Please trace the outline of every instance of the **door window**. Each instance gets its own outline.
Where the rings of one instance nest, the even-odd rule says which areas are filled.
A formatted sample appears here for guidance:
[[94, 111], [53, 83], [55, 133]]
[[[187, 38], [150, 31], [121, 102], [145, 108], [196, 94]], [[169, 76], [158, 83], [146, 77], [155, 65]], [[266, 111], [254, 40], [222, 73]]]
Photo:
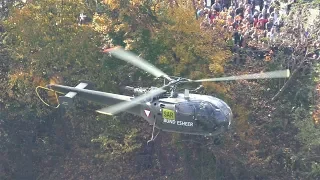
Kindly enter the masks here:
[[176, 113], [182, 115], [186, 116], [190, 116], [194, 115], [195, 108], [192, 102], [186, 102], [182, 103], [176, 104]]

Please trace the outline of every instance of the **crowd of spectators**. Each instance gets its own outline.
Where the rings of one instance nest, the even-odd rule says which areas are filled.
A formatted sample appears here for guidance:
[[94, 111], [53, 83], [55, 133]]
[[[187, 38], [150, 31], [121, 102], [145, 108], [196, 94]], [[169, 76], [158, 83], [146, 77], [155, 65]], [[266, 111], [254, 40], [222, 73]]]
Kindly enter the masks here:
[[200, 8], [197, 9], [197, 18], [202, 18], [201, 28], [214, 28], [218, 22], [223, 24], [223, 29], [232, 33], [232, 40], [235, 48], [242, 48], [250, 46], [255, 47], [270, 47], [275, 41], [280, 34], [280, 30], [283, 25], [283, 16], [288, 15], [292, 4], [296, 0], [291, 0], [284, 6], [277, 0], [234, 0], [230, 1], [226, 0], [214, 0], [216, 1], [211, 3], [211, 0], [204, 0]]
[[279, 1], [275, 0], [234, 0], [229, 3], [225, 0], [217, 0], [211, 5], [208, 1], [204, 1], [203, 7], [197, 10], [197, 17], [205, 17], [201, 25], [202, 28], [209, 27], [214, 27], [217, 21], [223, 22], [225, 29], [233, 33], [233, 40], [235, 45], [241, 47], [246, 47], [249, 43], [253, 43], [257, 45], [261, 42], [266, 42], [270, 44], [276, 39], [280, 32], [280, 28], [283, 24], [282, 15], [287, 14], [290, 10], [290, 4], [287, 5], [285, 10], [281, 9], [281, 5]]

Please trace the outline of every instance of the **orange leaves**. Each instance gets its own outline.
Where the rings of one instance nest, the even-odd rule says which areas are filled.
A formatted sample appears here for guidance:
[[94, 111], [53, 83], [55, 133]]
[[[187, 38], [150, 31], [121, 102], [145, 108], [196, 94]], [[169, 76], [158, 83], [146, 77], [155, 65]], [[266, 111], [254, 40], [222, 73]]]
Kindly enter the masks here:
[[[224, 36], [220, 36], [223, 22], [218, 21], [215, 29], [200, 30], [200, 24], [202, 20], [197, 20], [195, 16], [195, 10], [192, 3], [188, 1], [178, 0], [174, 3], [170, 5], [165, 1], [154, 1], [146, 3], [147, 0], [104, 0], [103, 2], [112, 10], [116, 11], [116, 15], [95, 15], [93, 19], [93, 27], [96, 32], [104, 34], [116, 34], [107, 37], [110, 39], [115, 38], [119, 38], [117, 42], [123, 42], [127, 49], [137, 50], [135, 49], [152, 48], [145, 46], [154, 45], [157, 50], [144, 49], [147, 51], [155, 52], [154, 57], [158, 57], [157, 61], [170, 67], [166, 69], [174, 71], [169, 73], [179, 76], [187, 76], [197, 78], [208, 76], [212, 74], [219, 75], [224, 73], [224, 69], [225, 63], [229, 57], [230, 53], [227, 47]], [[145, 35], [141, 35], [141, 32], [149, 31]]]
[[112, 22], [111, 19], [110, 19], [106, 16], [105, 15], [101, 15], [95, 14], [93, 17], [92, 28], [97, 32], [103, 34], [107, 34], [110, 30], [111, 26], [110, 28]]
[[130, 3], [134, 6], [143, 4], [142, 3], [142, 1], [140, 0], [130, 0]]
[[230, 52], [222, 50], [218, 51], [215, 52], [214, 55], [211, 56], [211, 62], [209, 67], [210, 71], [214, 73], [215, 74], [223, 74], [224, 72], [224, 67], [226, 63], [226, 61], [230, 58], [231, 54]]
[[157, 3], [153, 4], [153, 6], [151, 8], [152, 11], [157, 12], [159, 11], [160, 7], [160, 3]]
[[203, 82], [203, 84], [206, 89], [207, 93], [211, 94], [213, 93], [220, 94], [224, 96], [228, 96], [226, 95], [229, 94], [229, 87], [226, 85], [222, 85], [224, 84], [217, 82], [219, 83], [211, 82]]
[[160, 63], [163, 64], [170, 64], [170, 63], [166, 57], [162, 55], [161, 54], [158, 58]]
[[[111, 10], [120, 9], [124, 7], [122, 6], [124, 3], [123, 1], [119, 0], [103, 0], [103, 3], [107, 5], [108, 5], [108, 6]], [[136, 6], [140, 5], [144, 2], [140, 0], [129, 0], [129, 4], [127, 4], [127, 5], [131, 4], [129, 5]]]
[[180, 6], [178, 7], [169, 8], [168, 10], [168, 14], [169, 18], [175, 22], [174, 26], [169, 25], [167, 26], [170, 30], [183, 32], [187, 34], [195, 33], [199, 33], [200, 25], [199, 21], [196, 21], [195, 18], [194, 10], [190, 7], [182, 6]]
[[175, 68], [174, 74], [179, 75], [189, 75], [189, 77], [204, 77], [212, 74], [219, 75], [224, 73], [224, 69], [225, 63], [231, 54], [228, 49], [224, 37], [219, 35], [222, 23], [218, 21], [215, 30], [212, 29], [200, 30], [200, 25], [202, 20], [197, 20], [195, 17], [195, 11], [192, 5], [182, 1], [177, 1], [177, 5], [173, 6], [169, 6], [165, 4], [161, 4], [161, 8], [166, 11], [165, 15], [168, 21], [159, 31], [159, 34], [166, 33], [165, 38], [171, 37], [171, 41], [163, 41], [167, 46], [171, 47], [175, 57], [166, 59], [173, 59], [171, 61]]
[[315, 109], [312, 115], [313, 119], [315, 125], [318, 126], [320, 122], [320, 82], [318, 85], [317, 83], [316, 90], [316, 98], [315, 96], [316, 103], [315, 101], [316, 105]]
[[111, 10], [118, 9], [120, 8], [120, 0], [103, 0], [103, 3], [107, 5], [108, 5]]
[[128, 31], [128, 27], [129, 29], [128, 24], [120, 23], [122, 24], [116, 25], [114, 26], [114, 30], [115, 32], [124, 31]]
[[9, 75], [9, 84], [10, 88], [8, 89], [10, 89], [15, 85], [18, 80], [25, 80], [25, 78], [29, 77], [29, 73], [27, 73], [22, 71], [18, 71], [14, 73]]
[[317, 105], [317, 110], [314, 111], [312, 116], [313, 118], [314, 123], [315, 125], [319, 125], [320, 121], [320, 107], [318, 106]]
[[215, 74], [220, 74], [224, 72], [223, 64], [215, 63], [213, 63], [209, 65], [209, 67], [210, 71], [211, 71]]
[[246, 136], [252, 136], [253, 134], [253, 128], [251, 127], [250, 126], [248, 122], [250, 112], [249, 111], [249, 110], [244, 107], [240, 105], [238, 105], [233, 108], [233, 109], [235, 124], [236, 130], [238, 134], [239, 134], [241, 138], [246, 138]]
[[[98, 52], [101, 44], [101, 36], [109, 25], [109, 20], [103, 17], [97, 16], [92, 17], [97, 24], [90, 26], [79, 25], [79, 16], [82, 12], [89, 17], [88, 10], [81, 0], [76, 0], [64, 1], [62, 7], [61, 1], [49, 0], [35, 1], [29, 4], [24, 7], [13, 12], [5, 24], [8, 31], [8, 37], [10, 43], [12, 56], [23, 63], [23, 66], [32, 69], [36, 74], [61, 72], [62, 75], [76, 80], [76, 76], [83, 76], [88, 74], [75, 73], [80, 69], [84, 69], [89, 72], [96, 69], [100, 63], [97, 60], [101, 53]], [[92, 73], [90, 76], [82, 79], [94, 78]]]

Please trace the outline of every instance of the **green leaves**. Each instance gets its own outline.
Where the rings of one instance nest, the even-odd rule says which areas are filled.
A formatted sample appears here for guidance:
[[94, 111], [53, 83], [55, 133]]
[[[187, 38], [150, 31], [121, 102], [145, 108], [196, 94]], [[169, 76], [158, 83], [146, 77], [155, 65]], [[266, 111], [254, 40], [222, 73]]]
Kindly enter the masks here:
[[141, 142], [139, 142], [137, 136], [140, 136], [138, 129], [130, 127], [135, 123], [130, 119], [126, 119], [125, 121], [131, 121], [133, 122], [129, 122], [125, 123], [115, 117], [112, 118], [108, 116], [103, 117], [98, 115], [98, 119], [101, 121], [105, 121], [106, 125], [104, 128], [104, 132], [97, 138], [95, 138], [91, 141], [99, 144], [104, 153], [100, 153], [95, 156], [107, 160], [114, 160], [122, 156], [132, 153], [136, 150], [141, 147]]

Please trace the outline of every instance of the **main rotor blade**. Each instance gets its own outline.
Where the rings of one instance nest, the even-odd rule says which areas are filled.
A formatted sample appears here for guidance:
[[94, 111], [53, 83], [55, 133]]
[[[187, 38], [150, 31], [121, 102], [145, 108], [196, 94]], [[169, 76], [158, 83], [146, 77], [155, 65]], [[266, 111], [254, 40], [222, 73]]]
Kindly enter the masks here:
[[124, 111], [133, 107], [137, 105], [141, 102], [145, 100], [161, 94], [167, 91], [163, 90], [165, 89], [159, 88], [154, 90], [153, 90], [143, 95], [139, 96], [136, 98], [132, 99], [132, 101], [127, 101], [123, 102], [107, 107], [103, 108], [99, 110], [96, 111], [103, 114], [111, 115], [114, 115], [122, 111]]
[[164, 77], [169, 80], [171, 80], [171, 78], [166, 74], [151, 64], [145, 60], [139, 57], [133, 53], [129, 51], [124, 50], [123, 48], [118, 46], [118, 47], [113, 48], [109, 49], [106, 49], [102, 52], [108, 52], [112, 55], [122, 60], [126, 61], [139, 68], [148, 72], [156, 77]]
[[239, 80], [256, 79], [262, 79], [279, 78], [287, 78], [290, 76], [290, 72], [289, 69], [285, 70], [273, 71], [269, 72], [259, 73], [244, 75], [235, 76], [223, 77], [206, 79], [194, 80], [190, 80], [193, 82], [205, 82], [212, 81], [210, 82], [217, 81], [226, 81]]

